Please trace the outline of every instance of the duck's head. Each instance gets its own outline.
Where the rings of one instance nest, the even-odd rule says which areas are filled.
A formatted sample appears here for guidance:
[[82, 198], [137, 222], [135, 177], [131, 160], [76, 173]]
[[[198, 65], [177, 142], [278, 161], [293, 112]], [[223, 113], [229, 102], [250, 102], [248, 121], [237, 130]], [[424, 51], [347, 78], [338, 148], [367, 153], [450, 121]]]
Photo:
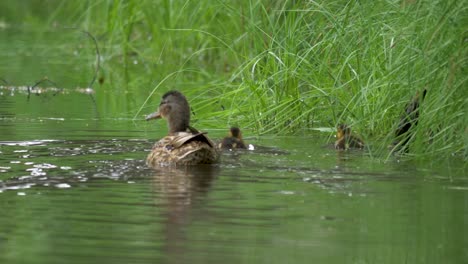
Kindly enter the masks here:
[[183, 94], [177, 91], [169, 91], [163, 95], [159, 106], [157, 111], [147, 116], [146, 115], [146, 120], [165, 118], [167, 121], [169, 129], [169, 134], [186, 131], [189, 127], [190, 121], [190, 108], [187, 100]]
[[345, 135], [349, 135], [351, 132], [351, 131], [350, 127], [345, 124], [339, 124], [337, 127], [337, 138], [340, 139], [344, 137]]
[[242, 134], [239, 128], [237, 127], [231, 127], [230, 130], [230, 136], [233, 137], [240, 139], [242, 139]]

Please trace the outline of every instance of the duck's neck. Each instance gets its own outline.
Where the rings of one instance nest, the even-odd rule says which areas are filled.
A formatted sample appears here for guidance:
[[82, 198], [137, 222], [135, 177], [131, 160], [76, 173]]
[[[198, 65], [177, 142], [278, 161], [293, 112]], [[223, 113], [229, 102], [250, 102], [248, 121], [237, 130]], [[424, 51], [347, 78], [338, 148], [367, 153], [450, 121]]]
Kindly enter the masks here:
[[178, 132], [186, 132], [189, 126], [189, 119], [185, 118], [168, 118], [168, 120], [169, 134], [172, 135]]

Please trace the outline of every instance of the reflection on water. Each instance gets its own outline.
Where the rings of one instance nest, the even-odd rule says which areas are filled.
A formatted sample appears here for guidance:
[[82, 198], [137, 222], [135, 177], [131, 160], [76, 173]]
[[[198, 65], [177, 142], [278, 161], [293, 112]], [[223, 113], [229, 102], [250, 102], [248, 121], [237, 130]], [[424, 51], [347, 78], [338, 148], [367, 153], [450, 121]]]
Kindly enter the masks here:
[[184, 228], [197, 213], [194, 207], [200, 207], [211, 186], [213, 180], [220, 168], [210, 165], [202, 166], [183, 168], [175, 168], [167, 167], [158, 169], [154, 173], [152, 181], [152, 191], [156, 202], [163, 203], [168, 209], [162, 215], [165, 219], [162, 224], [163, 234], [163, 238], [166, 242], [162, 250], [169, 256], [183, 256], [188, 250], [186, 242], [189, 235]]
[[281, 263], [461, 263], [467, 259], [465, 232], [460, 232], [466, 225], [466, 205], [468, 182], [462, 164], [427, 165], [401, 161], [384, 163], [371, 159], [363, 152], [337, 152], [331, 148], [323, 148], [323, 140], [317, 137], [316, 144], [303, 147], [304, 138], [270, 138], [251, 140], [257, 147], [255, 151], [224, 152], [221, 164], [198, 167], [149, 169], [143, 161], [154, 140], [123, 138], [117, 139], [52, 139], [20, 141], [0, 141], [0, 200], [3, 206], [0, 221], [0, 260], [7, 262], [63, 262], [170, 263], [210, 263], [214, 262]]
[[[273, 137], [247, 138], [248, 142], [255, 145], [255, 150], [224, 151], [220, 164], [202, 167], [150, 169], [143, 162], [156, 139], [164, 136], [165, 128], [122, 117], [110, 117], [105, 106], [96, 104], [101, 115], [97, 115], [93, 103], [87, 95], [75, 92], [72, 100], [64, 94], [35, 96], [27, 100], [26, 95], [0, 95], [0, 203], [2, 211], [0, 219], [0, 263], [279, 263], [464, 263], [468, 258], [468, 244], [464, 230], [467, 220], [468, 181], [465, 162], [453, 159], [443, 163], [396, 160], [385, 162], [369, 157], [365, 151], [338, 151], [326, 145], [328, 135], [315, 134], [302, 137]], [[209, 131], [211, 139], [222, 138], [226, 131]]]

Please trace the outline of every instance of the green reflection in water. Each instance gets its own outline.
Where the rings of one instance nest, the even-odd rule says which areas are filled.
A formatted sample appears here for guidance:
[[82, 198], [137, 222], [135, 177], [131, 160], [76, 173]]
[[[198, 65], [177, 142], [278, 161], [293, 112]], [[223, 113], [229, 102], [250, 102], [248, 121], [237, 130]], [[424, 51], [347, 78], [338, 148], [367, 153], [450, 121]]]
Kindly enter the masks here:
[[[256, 145], [267, 142], [284, 152], [258, 151], [224, 155], [222, 165], [200, 170], [154, 170], [146, 168], [143, 163], [149, 141], [126, 140], [123, 129], [119, 140], [87, 140], [44, 142], [42, 146], [1, 146], [3, 164], [9, 160], [14, 160], [15, 150], [25, 149], [33, 153], [55, 154], [47, 161], [58, 168], [43, 169], [46, 179], [33, 178], [21, 180], [17, 176], [28, 174], [26, 162], [45, 163], [44, 155], [36, 155], [20, 160], [21, 164], [9, 164], [8, 177], [2, 177], [3, 184], [11, 187], [20, 186], [18, 182], [37, 183], [29, 188], [19, 189], [9, 188], [0, 193], [3, 214], [0, 219], [1, 259], [9, 263], [82, 262], [203, 263], [216, 262], [241, 263], [462, 263], [466, 258], [467, 241], [465, 236], [466, 204], [468, 182], [461, 163], [443, 164], [427, 168], [414, 163], [405, 162], [381, 164], [359, 152], [337, 153], [332, 149], [322, 147], [323, 138], [271, 138], [249, 141]], [[307, 151], [302, 147], [304, 139], [314, 139], [316, 144], [308, 145]], [[75, 148], [81, 148], [80, 155], [72, 155]], [[67, 164], [74, 169], [59, 169]], [[309, 152], [317, 155], [302, 155]]]

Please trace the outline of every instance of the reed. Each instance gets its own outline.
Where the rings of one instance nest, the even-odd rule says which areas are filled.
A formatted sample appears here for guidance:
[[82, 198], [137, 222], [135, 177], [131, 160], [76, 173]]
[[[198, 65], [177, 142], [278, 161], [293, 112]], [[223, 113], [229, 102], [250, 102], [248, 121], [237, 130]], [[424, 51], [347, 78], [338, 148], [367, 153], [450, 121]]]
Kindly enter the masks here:
[[[371, 154], [378, 156], [389, 155], [388, 145], [394, 141], [394, 132], [406, 104], [418, 90], [427, 89], [428, 93], [420, 108], [420, 119], [418, 125], [412, 128], [408, 154], [420, 157], [434, 157], [458, 155], [468, 158], [467, 75], [466, 16], [468, 6], [457, 0], [424, 1], [398, 0], [390, 1], [285, 1], [281, 0], [201, 1], [65, 1], [58, 5], [57, 18], [79, 25], [91, 32], [97, 32], [105, 61], [103, 67], [109, 77], [131, 92], [142, 94], [151, 99], [170, 89], [181, 89], [191, 100], [196, 120], [215, 120], [220, 128], [235, 124], [259, 134], [285, 134], [306, 133], [316, 127], [334, 127], [339, 123], [348, 123], [369, 142]], [[133, 58], [143, 65], [137, 73], [129, 71]], [[75, 15], [59, 18], [64, 13], [59, 10], [70, 11], [75, 4]], [[147, 107], [142, 97], [140, 110]]]

